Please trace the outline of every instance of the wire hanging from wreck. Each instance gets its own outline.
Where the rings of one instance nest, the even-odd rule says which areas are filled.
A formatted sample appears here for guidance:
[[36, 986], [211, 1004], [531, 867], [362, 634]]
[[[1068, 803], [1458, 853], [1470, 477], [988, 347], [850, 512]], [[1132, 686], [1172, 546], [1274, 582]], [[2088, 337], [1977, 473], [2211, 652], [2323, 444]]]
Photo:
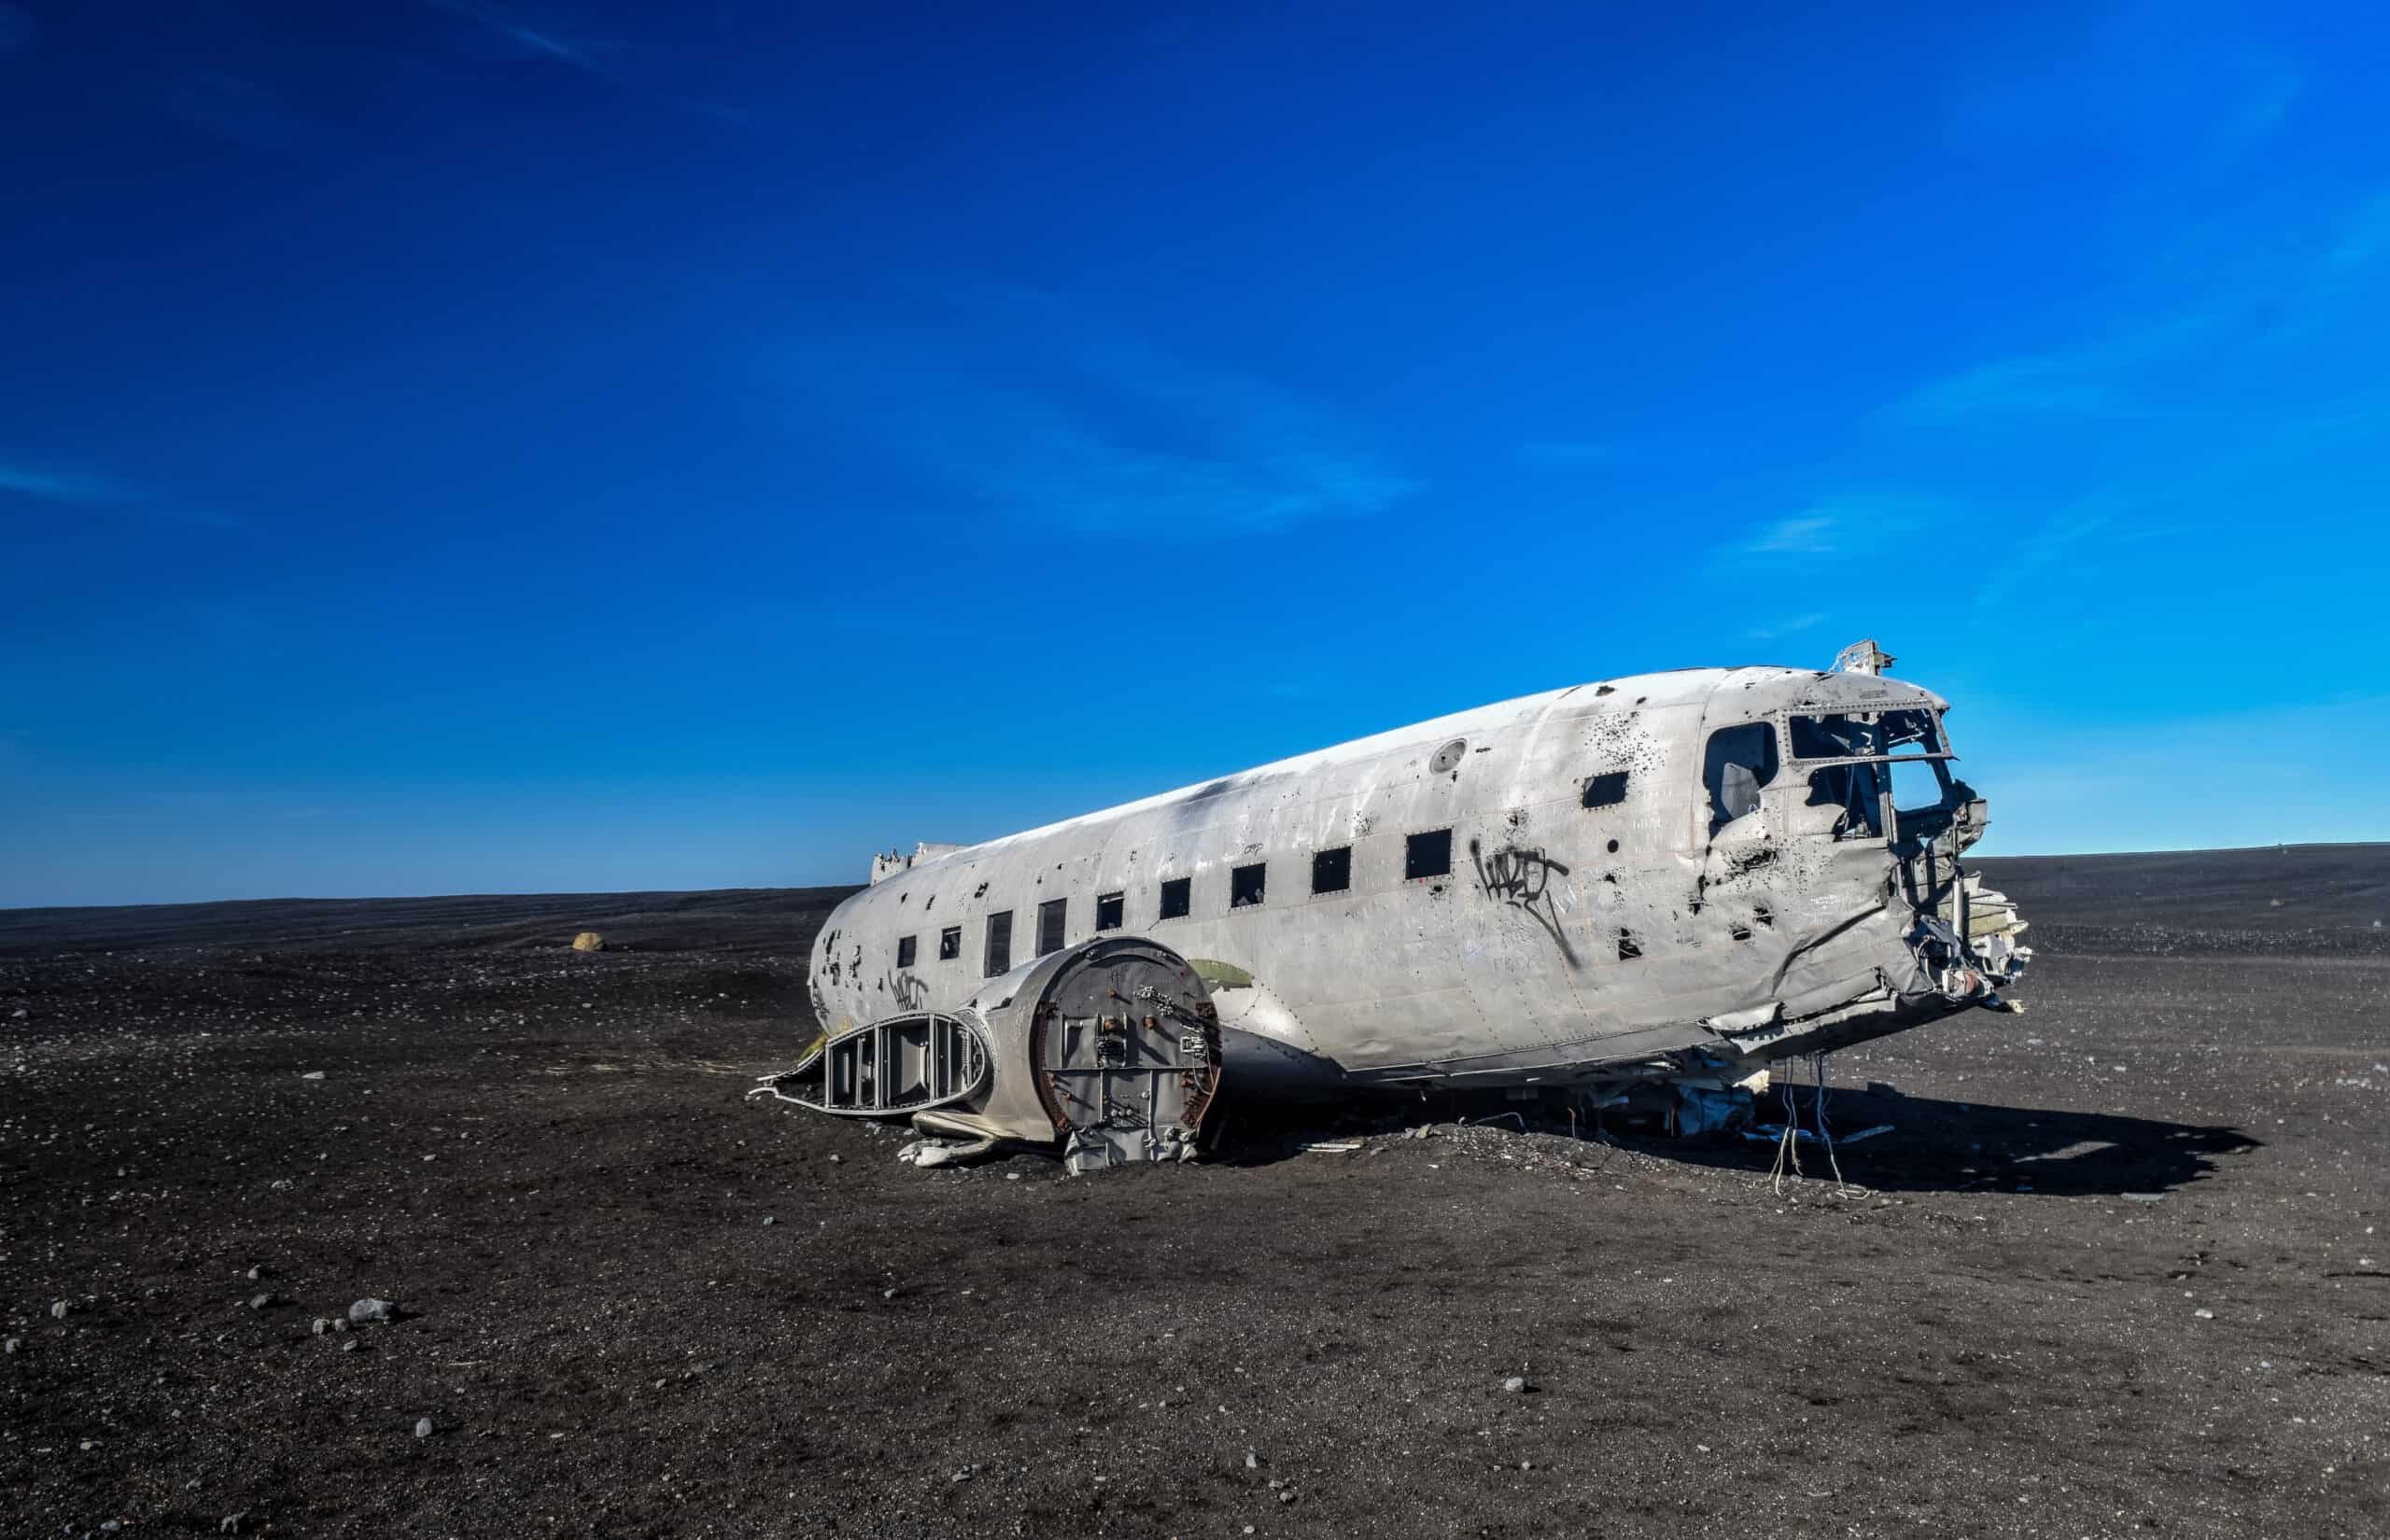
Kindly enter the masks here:
[[1815, 1081], [1813, 1114], [1817, 1135], [1826, 1149], [1838, 1193], [1844, 1196], [1864, 1196], [1868, 1190], [1848, 1181], [1840, 1170], [1834, 1140], [1826, 1120], [1826, 1104], [1828, 1094], [1827, 1053], [1821, 1052], [1810, 1055]]
[[1776, 1196], [1783, 1197], [1787, 1177], [1798, 1178], [1801, 1174], [1797, 1147], [1798, 1124], [1797, 1106], [1790, 1081], [1786, 1080], [1778, 1085], [1783, 1110], [1775, 1162], [1770, 1174], [1771, 1186]]
[[[1787, 1181], [1805, 1177], [1798, 1158], [1798, 1142], [1803, 1133], [1798, 1113], [1798, 1099], [1793, 1082], [1788, 1077], [1777, 1085], [1784, 1112], [1769, 1182], [1775, 1196], [1784, 1197]], [[1827, 1053], [1808, 1054], [1814, 1079], [1811, 1113], [1811, 1134], [1826, 1150], [1837, 1196], [1864, 1197], [1870, 1190], [1847, 1179], [1841, 1170], [1826, 1112], [1828, 1094]]]

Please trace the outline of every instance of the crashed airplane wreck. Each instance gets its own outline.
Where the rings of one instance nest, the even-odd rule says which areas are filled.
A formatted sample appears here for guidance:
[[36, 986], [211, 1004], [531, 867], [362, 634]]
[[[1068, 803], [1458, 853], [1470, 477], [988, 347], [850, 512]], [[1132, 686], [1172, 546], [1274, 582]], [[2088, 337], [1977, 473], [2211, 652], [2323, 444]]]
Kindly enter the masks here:
[[1881, 675], [1891, 661], [1870, 640], [1847, 651], [1833, 669], [1694, 668], [1590, 683], [1476, 708], [985, 843], [877, 857], [870, 884], [831, 914], [810, 954], [810, 989], [823, 1032], [795, 1070], [766, 1078], [757, 1091], [844, 1117], [910, 1118], [929, 1164], [1012, 1143], [1058, 1148], [1072, 1169], [1192, 1156], [1220, 1099], [1302, 1101], [1407, 1091], [1488, 1089], [1586, 1107], [1658, 1103], [1677, 1132], [1696, 1133], [1745, 1120], [1774, 1060], [1826, 1052], [1976, 1008], [2015, 1009], [2002, 995], [2030, 958], [2016, 908], [1961, 864], [1987, 826], [1986, 802], [1953, 772], [1941, 696]]

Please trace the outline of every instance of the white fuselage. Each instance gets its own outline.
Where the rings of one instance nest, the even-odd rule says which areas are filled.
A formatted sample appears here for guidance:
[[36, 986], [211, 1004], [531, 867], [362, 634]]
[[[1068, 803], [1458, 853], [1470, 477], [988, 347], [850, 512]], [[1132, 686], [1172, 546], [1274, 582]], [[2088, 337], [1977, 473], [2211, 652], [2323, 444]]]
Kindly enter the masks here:
[[[1473, 709], [893, 868], [841, 904], [825, 924], [810, 959], [813, 997], [824, 1030], [834, 1033], [902, 1012], [952, 1010], [989, 979], [1027, 959], [1104, 932], [1148, 936], [1188, 959], [1211, 984], [1223, 1024], [1356, 1081], [1556, 1082], [1633, 1061], [1706, 1053], [1717, 1064], [1757, 1059], [1821, 1044], [1797, 1028], [1844, 1023], [1846, 1040], [1928, 1019], [1930, 985], [1916, 977], [1915, 919], [1930, 900], [1900, 893], [1905, 859], [1884, 833], [1857, 838], [1821, 805], [1806, 763], [1796, 764], [1787, 723], [1802, 711], [1933, 712], [1943, 704], [1896, 680], [1774, 667], [1685, 670], [1573, 687]], [[1714, 735], [1724, 727], [1772, 737], [1755, 805], [1721, 815]], [[1962, 806], [1966, 791], [1929, 764], [1942, 784], [1942, 816]], [[1847, 1030], [1855, 1015], [1883, 1018], [1865, 1030]]]

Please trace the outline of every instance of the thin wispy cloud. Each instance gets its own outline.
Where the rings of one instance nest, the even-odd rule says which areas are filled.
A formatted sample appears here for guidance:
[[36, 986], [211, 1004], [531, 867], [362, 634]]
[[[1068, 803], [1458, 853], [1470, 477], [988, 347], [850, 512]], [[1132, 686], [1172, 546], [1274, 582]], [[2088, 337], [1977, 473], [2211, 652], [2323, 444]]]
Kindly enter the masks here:
[[1969, 73], [1947, 90], [1949, 132], [1962, 144], [2000, 148], [2026, 146], [2098, 146], [2172, 161], [2241, 154], [2283, 127], [2306, 87], [2305, 74], [2288, 55], [2248, 33], [2228, 7], [2210, 7], [2129, 0], [2099, 13], [2088, 11], [2063, 29], [2047, 29], [2017, 17], [2016, 36], [2002, 37], [1998, 24], [1968, 58]]
[[1809, 512], [1778, 520], [1764, 526], [1738, 548], [1745, 553], [1755, 554], [1785, 553], [1827, 554], [1836, 551], [1843, 533], [1842, 522], [1831, 514]]
[[1777, 623], [1750, 628], [1743, 634], [1748, 639], [1766, 641], [1778, 639], [1811, 630], [1822, 623], [1827, 617], [1821, 611], [1801, 615]]
[[2187, 315], [2074, 345], [1992, 359], [1933, 381], [1894, 402], [1887, 411], [1891, 420], [1905, 426], [1964, 426], [1993, 417], [2130, 415], [2148, 408], [2139, 387], [2147, 371], [2183, 362], [2212, 343], [2228, 329], [2228, 316], [2220, 311]]
[[2341, 235], [2325, 259], [2331, 268], [2344, 270], [2367, 267], [2390, 253], [2390, 189], [2371, 196], [2351, 215]]
[[1989, 567], [1976, 589], [1974, 600], [1980, 609], [2000, 604], [2023, 587], [2046, 581], [2055, 570], [2080, 561], [2087, 548], [2100, 542], [2115, 526], [2111, 513], [2076, 508], [2055, 514], [2005, 548], [2001, 561]]
[[14, 494], [21, 497], [81, 507], [105, 506], [138, 501], [138, 494], [105, 476], [45, 469], [0, 460], [0, 493]]
[[2116, 374], [2066, 353], [2018, 356], [1987, 362], [1930, 384], [1896, 403], [1891, 413], [1896, 420], [1910, 425], [1942, 425], [1972, 422], [1992, 414], [2100, 414], [2122, 411], [2129, 398]]
[[1735, 565], [1828, 557], [1881, 547], [1887, 537], [1910, 530], [1948, 511], [1935, 499], [1875, 493], [1852, 493], [1815, 500], [1794, 513], [1757, 525], [1722, 550], [1723, 558]]
[[514, 10], [469, 0], [425, 0], [434, 8], [465, 21], [530, 56], [561, 64], [658, 105], [742, 127], [755, 126], [759, 117], [747, 110], [661, 90], [632, 75], [605, 57], [629, 51], [626, 43], [581, 35], [561, 26], [534, 25]]
[[[1195, 541], [1278, 531], [1310, 521], [1366, 518], [1413, 496], [1419, 485], [1373, 447], [1367, 433], [1330, 409], [1279, 386], [1176, 356], [1084, 322], [1058, 338], [1052, 307], [1044, 307], [991, 366], [893, 348], [816, 350], [801, 357], [801, 395], [816, 411], [845, 418], [865, 433], [882, 454], [926, 483], [942, 500], [961, 502], [1009, 522], [1070, 533]], [[999, 315], [997, 326], [1013, 327], [1023, 317]]]
[[21, 507], [41, 507], [82, 512], [130, 514], [161, 523], [241, 533], [254, 532], [254, 525], [244, 517], [156, 499], [142, 489], [107, 475], [38, 468], [22, 462], [0, 460], [0, 509], [13, 501]]
[[[2065, 345], [1994, 357], [1929, 382], [1888, 404], [1882, 416], [1896, 426], [1947, 427], [2020, 422], [2153, 420], [2169, 414], [2200, 385], [2231, 377], [2232, 371], [2263, 370], [2267, 397], [2279, 398], [2299, 376], [2283, 368], [2279, 350], [2331, 340], [2347, 328], [2353, 308], [2369, 302], [2378, 290], [2378, 269], [2390, 259], [2390, 190], [2382, 190], [2316, 218], [2200, 297], [2199, 306]], [[2242, 421], [2235, 434], [2245, 437], [2253, 426]]]

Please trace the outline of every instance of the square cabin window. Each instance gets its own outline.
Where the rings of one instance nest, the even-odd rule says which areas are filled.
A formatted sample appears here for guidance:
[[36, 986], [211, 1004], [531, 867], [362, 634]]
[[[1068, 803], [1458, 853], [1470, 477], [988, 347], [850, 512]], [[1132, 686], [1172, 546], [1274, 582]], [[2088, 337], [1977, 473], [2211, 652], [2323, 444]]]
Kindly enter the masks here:
[[1315, 852], [1313, 861], [1312, 891], [1315, 894], [1347, 891], [1351, 885], [1351, 848], [1347, 847]]
[[939, 934], [938, 960], [951, 960], [960, 958], [962, 926], [945, 928]]
[[1266, 862], [1234, 867], [1231, 874], [1231, 909], [1257, 905], [1264, 903], [1266, 877]]
[[1062, 949], [1066, 920], [1066, 898], [1043, 902], [1039, 906], [1037, 947], [1039, 957]]
[[898, 969], [908, 969], [915, 965], [917, 951], [917, 936], [907, 935], [898, 939], [896, 963]]
[[1095, 928], [1099, 932], [1122, 928], [1124, 924], [1125, 895], [1122, 891], [1099, 895], [1096, 901], [1096, 912]]
[[1452, 834], [1450, 828], [1408, 835], [1406, 841], [1405, 879], [1414, 879], [1450, 875]]
[[1190, 911], [1191, 898], [1191, 878], [1183, 877], [1165, 881], [1160, 885], [1159, 917], [1162, 919], [1187, 917]]
[[1004, 911], [988, 915], [986, 922], [983, 971], [986, 977], [995, 977], [1010, 971], [1012, 911]]

